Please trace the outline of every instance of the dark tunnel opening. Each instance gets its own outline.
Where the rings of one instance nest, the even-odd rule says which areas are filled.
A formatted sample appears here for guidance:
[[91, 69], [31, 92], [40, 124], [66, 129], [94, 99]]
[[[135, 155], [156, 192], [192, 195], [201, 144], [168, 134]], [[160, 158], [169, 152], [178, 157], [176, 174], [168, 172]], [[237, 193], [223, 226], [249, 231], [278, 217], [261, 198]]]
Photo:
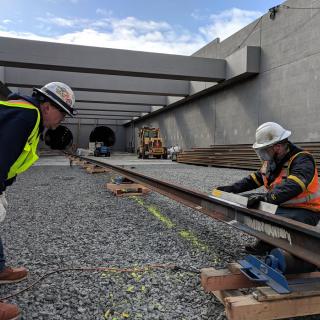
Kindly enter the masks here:
[[111, 147], [112, 146], [115, 144], [116, 140], [115, 134], [113, 130], [108, 127], [102, 126], [98, 126], [100, 127], [96, 127], [90, 134], [90, 136], [89, 138], [90, 142], [103, 142], [105, 146]]
[[49, 129], [45, 132], [44, 139], [45, 144], [49, 146], [51, 149], [58, 150], [63, 150], [70, 146], [72, 146], [71, 145], [73, 141], [73, 136], [71, 132], [67, 127], [60, 125], [55, 130], [51, 129]]

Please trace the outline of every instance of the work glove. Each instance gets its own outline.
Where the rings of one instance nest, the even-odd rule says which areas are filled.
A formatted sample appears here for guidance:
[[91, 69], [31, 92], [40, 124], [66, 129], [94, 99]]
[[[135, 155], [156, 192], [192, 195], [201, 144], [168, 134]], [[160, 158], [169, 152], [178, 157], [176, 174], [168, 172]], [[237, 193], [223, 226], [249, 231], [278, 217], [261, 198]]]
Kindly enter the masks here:
[[216, 188], [218, 190], [231, 193], [235, 192], [234, 187], [232, 186], [220, 186]]
[[6, 210], [1, 200], [0, 203], [0, 224], [5, 218], [6, 214]]
[[266, 197], [265, 195], [257, 194], [253, 194], [248, 197], [247, 208], [257, 208], [259, 206], [259, 202], [261, 201], [268, 202], [266, 201]]
[[1, 201], [3, 205], [6, 209], [8, 207], [8, 203], [5, 196], [5, 192], [4, 191], [1, 195], [0, 193], [0, 203]]

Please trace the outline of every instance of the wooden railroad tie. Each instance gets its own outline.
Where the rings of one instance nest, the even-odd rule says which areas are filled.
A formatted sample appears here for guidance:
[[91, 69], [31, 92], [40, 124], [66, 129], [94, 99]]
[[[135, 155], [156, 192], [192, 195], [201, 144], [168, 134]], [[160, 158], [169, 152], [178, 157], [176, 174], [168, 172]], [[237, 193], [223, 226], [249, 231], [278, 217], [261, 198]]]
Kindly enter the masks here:
[[[258, 287], [258, 283], [250, 280], [240, 272], [240, 265], [236, 263], [228, 264], [228, 269], [217, 270], [213, 268], [206, 268], [201, 270], [201, 283], [205, 292], [210, 292], [215, 295], [220, 302], [225, 306], [225, 311], [226, 315], [229, 320], [263, 320], [282, 319], [300, 316], [320, 314], [320, 282], [291, 285], [292, 293], [286, 294], [279, 294], [269, 287]], [[290, 275], [290, 279], [316, 278], [320, 278], [320, 272], [314, 272], [301, 274]], [[249, 288], [253, 288], [249, 294], [245, 294], [240, 290]]]
[[91, 163], [87, 161], [83, 161], [81, 164], [81, 167], [86, 170], [87, 168], [92, 166], [92, 163]]
[[74, 159], [76, 160], [71, 160], [72, 164], [73, 165], [77, 165], [82, 166], [86, 163], [88, 163], [86, 161], [78, 159]]
[[128, 183], [118, 184], [112, 183], [108, 183], [104, 186], [108, 189], [107, 190], [111, 191], [114, 195], [119, 197], [137, 195], [143, 195], [147, 194], [150, 190], [142, 185], [137, 183]]
[[87, 164], [86, 171], [91, 174], [100, 173], [108, 173], [112, 171], [112, 170], [108, 168], [102, 167], [92, 164], [88, 165]]

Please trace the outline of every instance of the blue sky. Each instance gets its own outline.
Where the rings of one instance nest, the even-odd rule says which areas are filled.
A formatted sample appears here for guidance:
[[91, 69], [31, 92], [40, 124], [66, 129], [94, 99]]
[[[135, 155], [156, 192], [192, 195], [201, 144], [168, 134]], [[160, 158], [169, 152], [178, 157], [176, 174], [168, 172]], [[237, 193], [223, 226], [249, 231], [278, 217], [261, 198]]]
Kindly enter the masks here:
[[267, 12], [269, 8], [282, 2], [271, 0], [151, 0], [115, 0], [111, 1], [85, 0], [35, 0], [31, 1], [21, 0], [1, 0], [0, 5], [0, 36], [5, 36], [39, 40], [126, 49], [190, 55], [217, 37], [224, 39]]

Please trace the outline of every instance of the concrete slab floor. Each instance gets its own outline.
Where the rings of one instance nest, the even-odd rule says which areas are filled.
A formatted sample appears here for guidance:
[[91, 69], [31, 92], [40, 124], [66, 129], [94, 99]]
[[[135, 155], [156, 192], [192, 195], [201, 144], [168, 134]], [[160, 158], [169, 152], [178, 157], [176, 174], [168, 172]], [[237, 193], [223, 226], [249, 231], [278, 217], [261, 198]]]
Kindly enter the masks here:
[[[111, 157], [98, 157], [90, 156], [89, 158], [113, 165], [137, 166], [142, 165], [146, 166], [147, 165], [177, 165], [177, 162], [174, 162], [168, 159], [138, 159], [136, 155], [131, 153], [112, 153]], [[59, 156], [55, 155], [49, 156], [40, 156], [39, 160], [33, 166], [69, 166], [70, 164], [69, 159], [65, 156]]]
[[130, 153], [113, 153], [112, 152], [111, 157], [98, 157], [90, 156], [89, 158], [113, 165], [125, 165], [129, 166], [148, 165], [177, 165], [177, 162], [174, 162], [169, 159], [139, 159], [138, 160], [137, 155]]
[[69, 166], [70, 164], [69, 159], [65, 156], [40, 156], [39, 160], [32, 166]]

